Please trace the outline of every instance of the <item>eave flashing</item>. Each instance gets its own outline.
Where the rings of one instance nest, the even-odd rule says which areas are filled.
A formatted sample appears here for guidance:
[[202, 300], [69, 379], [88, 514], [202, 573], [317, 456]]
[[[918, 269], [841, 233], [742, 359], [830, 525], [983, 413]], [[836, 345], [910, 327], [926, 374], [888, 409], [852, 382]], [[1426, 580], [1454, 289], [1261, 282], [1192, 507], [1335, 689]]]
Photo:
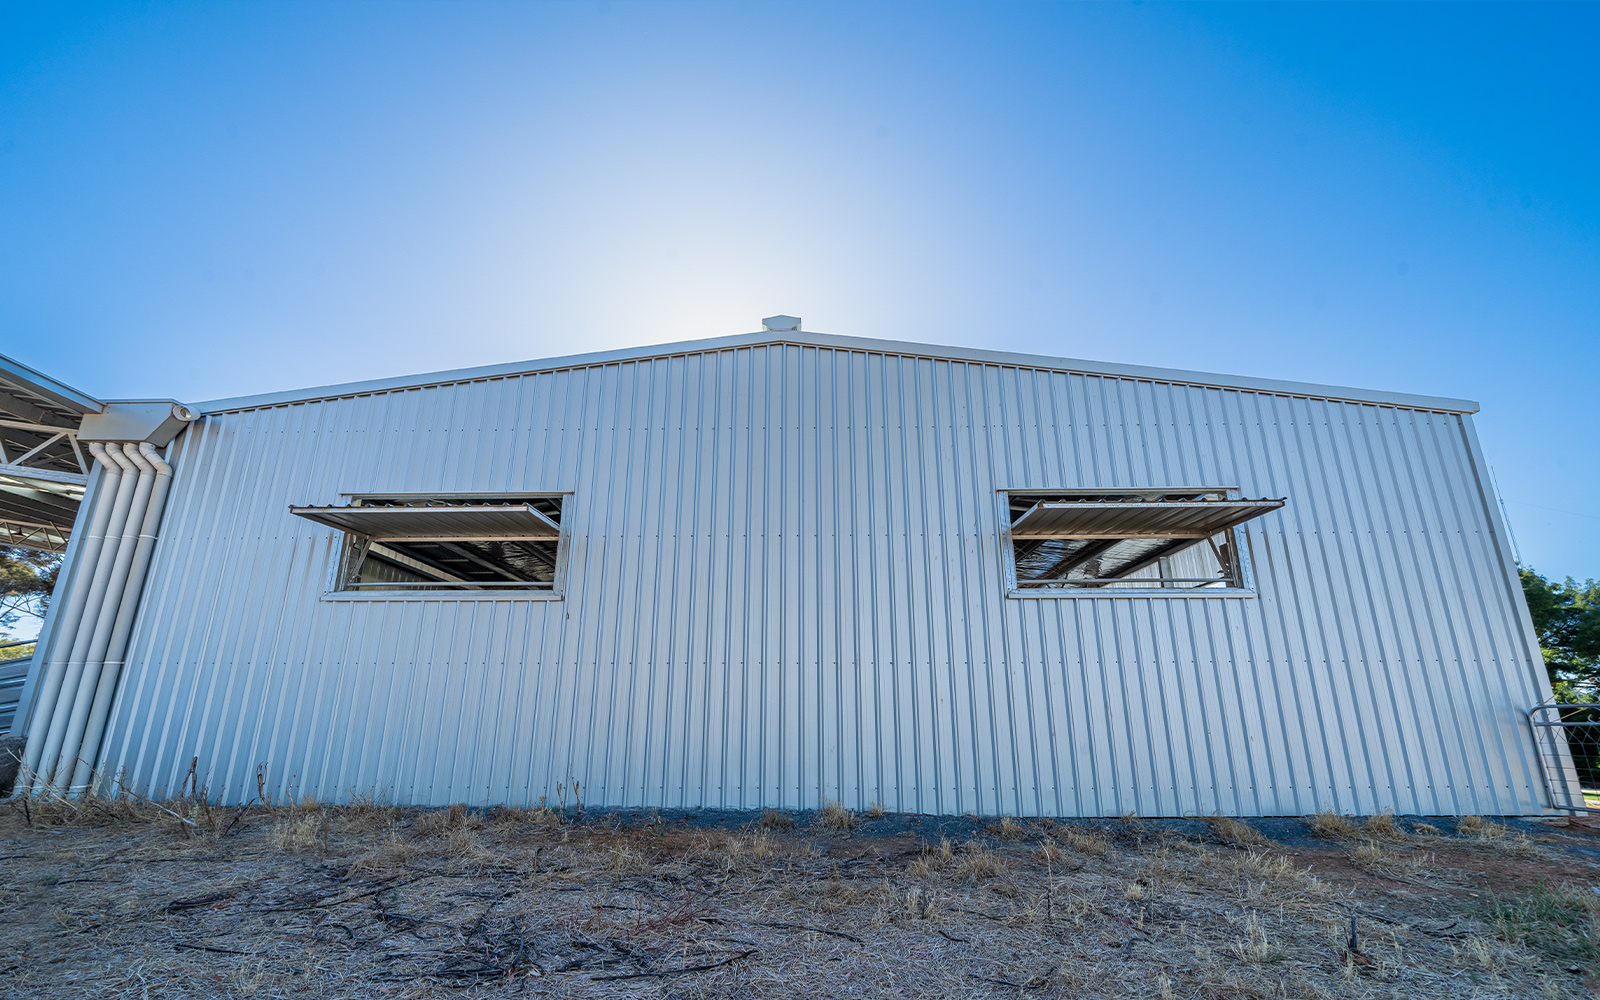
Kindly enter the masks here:
[[1120, 378], [1156, 383], [1248, 391], [1275, 395], [1380, 405], [1437, 412], [1472, 414], [1480, 409], [1476, 401], [1348, 387], [1018, 353], [816, 333], [783, 333], [762, 332], [435, 372], [212, 400], [191, 405], [203, 415], [446, 385], [763, 346], [812, 347]]

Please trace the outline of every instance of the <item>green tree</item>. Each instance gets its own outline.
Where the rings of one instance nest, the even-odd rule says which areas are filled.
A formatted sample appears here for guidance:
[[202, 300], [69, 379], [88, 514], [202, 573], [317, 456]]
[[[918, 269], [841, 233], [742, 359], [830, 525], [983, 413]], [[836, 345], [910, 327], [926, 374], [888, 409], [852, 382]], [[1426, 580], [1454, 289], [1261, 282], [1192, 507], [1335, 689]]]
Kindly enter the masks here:
[[62, 561], [58, 555], [20, 548], [0, 547], [0, 632], [9, 628], [24, 616], [42, 619]]
[[[1522, 585], [1557, 701], [1573, 706], [1600, 702], [1600, 582], [1589, 580], [1581, 584], [1569, 578], [1559, 583], [1547, 580], [1532, 569], [1520, 569]], [[1600, 785], [1600, 729], [1591, 724], [1600, 722], [1600, 710], [1582, 707], [1559, 708], [1559, 716], [1568, 723], [1584, 723], [1564, 730], [1581, 783], [1588, 789]]]
[[1524, 568], [1520, 570], [1522, 585], [1550, 679], [1558, 700], [1570, 703], [1600, 701], [1600, 581], [1589, 580], [1579, 584], [1570, 577], [1561, 582], [1549, 581], [1532, 569]]

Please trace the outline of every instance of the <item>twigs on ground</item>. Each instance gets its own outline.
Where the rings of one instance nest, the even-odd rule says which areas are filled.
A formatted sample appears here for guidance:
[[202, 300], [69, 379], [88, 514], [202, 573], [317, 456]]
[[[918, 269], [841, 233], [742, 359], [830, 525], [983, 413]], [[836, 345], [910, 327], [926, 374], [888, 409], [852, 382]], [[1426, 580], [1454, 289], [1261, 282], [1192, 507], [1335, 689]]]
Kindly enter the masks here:
[[179, 821], [186, 839], [190, 837], [190, 828], [198, 828], [198, 824], [161, 804], [129, 789], [120, 778], [116, 780], [117, 787], [121, 793], [153, 807]]
[[215, 892], [182, 899], [171, 900], [166, 906], [164, 912], [168, 914], [173, 914], [184, 910], [208, 905], [232, 898], [237, 895], [237, 890]]
[[1043, 982], [1024, 984], [1020, 984], [1004, 979], [980, 976], [975, 974], [969, 974], [968, 979], [999, 985], [1018, 990], [1035, 990], [1042, 989], [1049, 983]]
[[[550, 811], [412, 811], [378, 806], [258, 805], [235, 823], [219, 808], [208, 823], [198, 800], [147, 808], [132, 794], [101, 809], [35, 800], [32, 813], [0, 810], [12, 878], [3, 888], [20, 961], [1, 992], [16, 997], [278, 995], [334, 998], [387, 989], [418, 998], [527, 991], [615, 1000], [642, 990], [712, 995], [797, 995], [803, 986], [869, 997], [1069, 996], [1090, 1000], [1127, 996], [1349, 996], [1353, 981], [1413, 1000], [1455, 1000], [1470, 993], [1473, 975], [1509, 996], [1579, 997], [1538, 952], [1564, 932], [1526, 902], [1497, 922], [1447, 887], [1469, 870], [1492, 891], [1511, 893], [1533, 878], [1565, 879], [1584, 891], [1546, 901], [1560, 919], [1583, 919], [1596, 868], [1527, 863], [1463, 840], [1430, 842], [1428, 862], [1448, 871], [1426, 901], [1365, 870], [1394, 863], [1384, 855], [1353, 859], [1342, 843], [1314, 855], [1278, 847], [1240, 849], [1170, 832], [1136, 838], [1103, 836], [1087, 824], [1075, 843], [1060, 825], [1028, 821], [963, 827], [961, 820], [900, 834], [872, 832], [905, 819], [863, 819], [848, 839], [809, 824], [749, 823], [707, 828], [670, 821], [631, 825], [600, 818], [583, 824]], [[273, 830], [314, 817], [319, 849], [310, 856]], [[167, 820], [177, 809], [197, 818], [204, 835], [187, 844]], [[92, 932], [98, 953], [122, 956], [111, 973], [76, 943]], [[1351, 911], [1363, 918], [1358, 942], [1347, 939]], [[1558, 967], [1592, 967], [1578, 951]], [[1566, 948], [1589, 947], [1573, 932]]]
[[231, 955], [250, 956], [259, 956], [269, 954], [264, 951], [245, 951], [193, 943], [183, 942], [177, 942], [173, 944], [175, 950], [189, 950]]
[[835, 930], [800, 924], [784, 922], [768, 922], [754, 922], [754, 926], [760, 926], [773, 928], [805, 931], [824, 934], [848, 940], [861, 945], [864, 941], [858, 936]]
[[736, 954], [720, 962], [690, 966], [672, 969], [612, 975], [590, 976], [593, 981], [613, 981], [648, 978], [654, 978], [709, 971], [720, 968], [749, 957], [758, 953], [758, 949], [751, 949]]

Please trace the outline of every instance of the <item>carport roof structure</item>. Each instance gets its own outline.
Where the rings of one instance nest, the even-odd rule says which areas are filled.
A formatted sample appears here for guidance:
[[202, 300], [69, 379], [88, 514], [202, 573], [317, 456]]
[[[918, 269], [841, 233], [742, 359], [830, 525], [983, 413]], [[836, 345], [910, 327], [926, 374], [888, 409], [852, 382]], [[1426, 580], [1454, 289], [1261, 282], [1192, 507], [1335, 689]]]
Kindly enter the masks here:
[[90, 463], [77, 438], [83, 417], [103, 412], [106, 404], [7, 357], [0, 356], [0, 544], [60, 552], [64, 550], [87, 483]]

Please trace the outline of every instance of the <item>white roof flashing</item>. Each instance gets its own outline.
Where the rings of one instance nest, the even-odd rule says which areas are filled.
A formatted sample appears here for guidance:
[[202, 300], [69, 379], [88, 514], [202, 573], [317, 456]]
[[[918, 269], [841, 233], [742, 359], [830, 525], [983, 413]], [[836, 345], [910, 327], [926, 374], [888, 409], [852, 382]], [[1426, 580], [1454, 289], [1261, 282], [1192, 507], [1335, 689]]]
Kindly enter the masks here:
[[1318, 384], [966, 348], [815, 333], [761, 331], [762, 332], [468, 368], [212, 400], [192, 405], [203, 414], [260, 408], [411, 389], [770, 345], [790, 345], [1015, 367], [1154, 382], [1381, 405], [1440, 412], [1475, 414], [1480, 408], [1475, 401]]

